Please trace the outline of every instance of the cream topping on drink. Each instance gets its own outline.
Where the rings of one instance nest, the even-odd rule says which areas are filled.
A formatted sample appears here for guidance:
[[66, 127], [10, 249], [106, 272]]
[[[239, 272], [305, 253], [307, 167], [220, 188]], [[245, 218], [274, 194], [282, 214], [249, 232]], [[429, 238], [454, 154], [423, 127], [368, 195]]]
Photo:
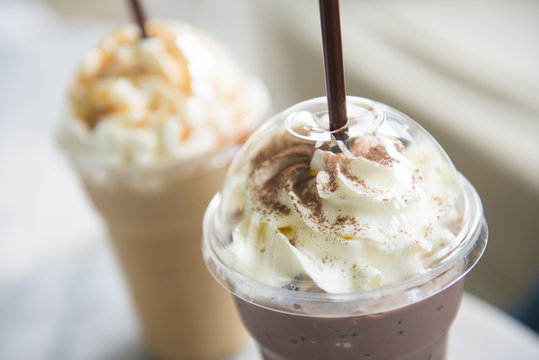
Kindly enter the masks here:
[[426, 271], [429, 259], [448, 246], [456, 237], [458, 222], [462, 217], [458, 202], [462, 191], [457, 172], [436, 146], [428, 141], [418, 143], [401, 138], [386, 121], [377, 128], [350, 139], [348, 146], [337, 151], [333, 148], [292, 137], [284, 131], [274, 134], [252, 154], [248, 168], [231, 180], [233, 190], [228, 198], [224, 199], [229, 212], [237, 220], [232, 232], [232, 240], [221, 252], [222, 259], [237, 271], [269, 285], [304, 291], [321, 291], [329, 293], [343, 293], [384, 286], [408, 279]]
[[173, 160], [190, 159], [240, 141], [250, 132], [267, 105], [267, 96], [263, 87], [259, 82], [243, 74], [228, 52], [219, 44], [191, 26], [179, 23], [147, 22], [148, 39], [140, 39], [139, 29], [133, 25], [122, 28], [108, 35], [85, 55], [78, 74], [69, 91], [69, 113], [61, 124], [60, 142], [70, 155], [92, 158], [108, 165], [127, 165], [148, 166]]

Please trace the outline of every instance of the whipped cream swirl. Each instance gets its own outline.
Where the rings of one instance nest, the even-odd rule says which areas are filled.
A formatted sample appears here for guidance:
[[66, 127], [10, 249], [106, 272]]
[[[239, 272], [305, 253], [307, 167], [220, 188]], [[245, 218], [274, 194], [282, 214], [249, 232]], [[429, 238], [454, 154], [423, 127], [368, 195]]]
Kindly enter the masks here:
[[[148, 39], [141, 39], [138, 28], [133, 25], [122, 28], [108, 35], [96, 46], [88, 51], [82, 61], [76, 78], [69, 90], [69, 108], [60, 125], [59, 142], [69, 155], [79, 161], [92, 161], [97, 164], [112, 167], [130, 165], [147, 168], [159, 164], [195, 159], [241, 142], [259, 122], [268, 105], [268, 98], [265, 88], [256, 80], [244, 74], [225, 48], [198, 30], [186, 24], [170, 22], [147, 22]], [[197, 161], [202, 164], [209, 161]]]
[[232, 241], [223, 249], [222, 257], [232, 268], [261, 282], [294, 290], [334, 293], [344, 293], [383, 286], [407, 279], [425, 272], [427, 257], [448, 245], [455, 236], [451, 229], [451, 223], [459, 219], [457, 200], [459, 195], [459, 183], [456, 171], [433, 145], [406, 143], [385, 124], [376, 130], [351, 140], [346, 149], [338, 152], [294, 139], [284, 133], [274, 134], [252, 159], [249, 168], [243, 176], [237, 177], [230, 203], [238, 222], [232, 232]]

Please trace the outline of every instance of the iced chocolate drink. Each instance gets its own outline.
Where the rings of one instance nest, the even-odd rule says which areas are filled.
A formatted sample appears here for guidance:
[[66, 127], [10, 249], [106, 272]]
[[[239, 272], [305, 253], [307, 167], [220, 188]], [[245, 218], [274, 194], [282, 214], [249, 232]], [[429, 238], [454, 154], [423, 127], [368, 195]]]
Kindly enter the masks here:
[[149, 22], [146, 27], [149, 37], [141, 40], [136, 26], [127, 26], [107, 36], [84, 57], [78, 74], [70, 89], [68, 114], [62, 120], [59, 133], [59, 142], [79, 174], [91, 200], [104, 219], [126, 276], [140, 319], [144, 340], [151, 354], [161, 359], [218, 359], [237, 350], [244, 340], [244, 331], [232, 301], [226, 292], [216, 284], [206, 270], [200, 254], [201, 224], [204, 211], [213, 194], [220, 188], [230, 159], [241, 143], [260, 121], [268, 105], [266, 90], [258, 81], [243, 74], [224, 48], [195, 28], [181, 23]]
[[444, 151], [429, 134], [409, 117], [383, 104], [350, 96], [347, 101], [347, 139], [337, 141], [329, 130], [326, 98], [314, 99], [297, 105], [274, 117], [251, 137], [232, 164], [223, 188], [209, 205], [204, 222], [203, 251], [207, 266], [218, 281], [233, 294], [245, 324], [259, 344], [265, 359], [394, 359], [427, 360], [444, 359], [448, 330], [456, 315], [462, 296], [464, 276], [477, 262], [486, 247], [487, 231], [478, 194], [467, 180], [457, 172]]

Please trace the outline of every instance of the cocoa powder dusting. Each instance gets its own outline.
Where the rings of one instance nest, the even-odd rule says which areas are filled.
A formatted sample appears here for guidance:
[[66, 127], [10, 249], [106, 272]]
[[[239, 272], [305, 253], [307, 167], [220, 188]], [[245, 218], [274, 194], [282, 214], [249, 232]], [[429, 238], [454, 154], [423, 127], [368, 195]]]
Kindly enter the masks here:
[[366, 189], [368, 188], [364, 180], [364, 179], [361, 178], [350, 172], [349, 168], [347, 166], [343, 166], [341, 169], [341, 171], [342, 175], [343, 175], [350, 180], [351, 180], [358, 185]]
[[318, 194], [316, 188], [313, 177], [303, 178], [299, 177], [293, 184], [293, 191], [298, 197], [303, 206], [309, 209], [316, 220], [318, 220], [320, 224], [325, 221], [325, 217], [322, 210], [322, 204], [321, 199]]
[[404, 145], [399, 141], [395, 141], [394, 144], [395, 147], [399, 153], [403, 153], [405, 149]]
[[385, 166], [390, 166], [393, 161], [393, 158], [389, 155], [384, 147], [380, 144], [370, 148], [368, 152], [363, 156], [367, 159]]
[[328, 191], [329, 192], [334, 192], [336, 191], [338, 186], [337, 185], [336, 174], [338, 170], [338, 164], [337, 159], [336, 157], [326, 156], [325, 162], [326, 164], [326, 170], [330, 177], [329, 181], [329, 185], [327, 189], [323, 189]]
[[[364, 139], [359, 139], [350, 146], [350, 150], [354, 155], [358, 157], [362, 157], [366, 159], [379, 164], [383, 166], [391, 166], [393, 162], [398, 161], [390, 156], [385, 148], [382, 144], [378, 143], [370, 142]], [[399, 148], [396, 149], [399, 151]]]
[[[278, 215], [290, 215], [292, 205], [296, 212], [316, 223], [319, 231], [326, 233], [337, 234], [343, 231], [344, 227], [351, 226], [358, 234], [366, 230], [369, 225], [360, 223], [355, 217], [338, 215], [334, 221], [328, 221], [323, 210], [323, 203], [317, 189], [316, 178], [317, 174], [310, 170], [310, 165], [315, 149], [313, 144], [300, 143], [286, 136], [274, 137], [256, 154], [252, 161], [252, 170], [247, 180], [247, 191], [252, 198], [256, 211], [265, 216]], [[351, 171], [350, 164], [351, 159], [341, 152], [337, 154], [325, 154], [324, 158], [325, 166], [324, 171], [329, 177], [328, 181], [322, 184], [324, 192], [335, 192], [338, 187], [338, 176], [343, 176], [369, 193], [375, 193], [379, 191], [367, 186], [364, 179]], [[359, 140], [350, 146], [350, 150], [354, 156], [361, 157], [387, 167], [397, 160], [391, 157], [384, 146], [379, 143]], [[291, 195], [293, 199], [284, 203], [283, 194], [285, 199]], [[297, 239], [289, 239], [293, 246]]]
[[[273, 213], [288, 215], [291, 209], [279, 200], [279, 195], [282, 189], [290, 186], [295, 183], [298, 179], [303, 179], [307, 177], [314, 179], [309, 173], [310, 167], [309, 168], [310, 161], [314, 152], [314, 146], [306, 144], [298, 144], [286, 138], [280, 138], [270, 142], [256, 155], [252, 162], [253, 168], [246, 185], [252, 189], [250, 193], [254, 195], [260, 206], [257, 210], [266, 215]], [[275, 171], [269, 179], [263, 179], [262, 183], [255, 174], [262, 173], [273, 167], [277, 167]]]
[[348, 224], [357, 226], [359, 223], [357, 219], [351, 216], [348, 216], [338, 215], [334, 223], [335, 226], [337, 226], [341, 227]]

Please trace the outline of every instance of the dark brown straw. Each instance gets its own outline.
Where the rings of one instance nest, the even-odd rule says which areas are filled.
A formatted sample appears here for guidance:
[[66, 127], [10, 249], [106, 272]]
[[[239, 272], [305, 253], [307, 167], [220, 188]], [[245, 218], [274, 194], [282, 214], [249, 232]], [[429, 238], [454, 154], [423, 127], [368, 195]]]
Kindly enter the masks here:
[[347, 139], [347, 129], [343, 127], [347, 124], [345, 85], [343, 63], [342, 43], [341, 36], [339, 8], [339, 0], [319, 0], [321, 22], [325, 68], [325, 74], [331, 131], [343, 129], [335, 134], [335, 138], [343, 141]]
[[145, 29], [145, 15], [143, 10], [138, 0], [130, 0], [130, 5], [132, 13], [140, 29], [142, 38], [147, 38], [148, 36]]

